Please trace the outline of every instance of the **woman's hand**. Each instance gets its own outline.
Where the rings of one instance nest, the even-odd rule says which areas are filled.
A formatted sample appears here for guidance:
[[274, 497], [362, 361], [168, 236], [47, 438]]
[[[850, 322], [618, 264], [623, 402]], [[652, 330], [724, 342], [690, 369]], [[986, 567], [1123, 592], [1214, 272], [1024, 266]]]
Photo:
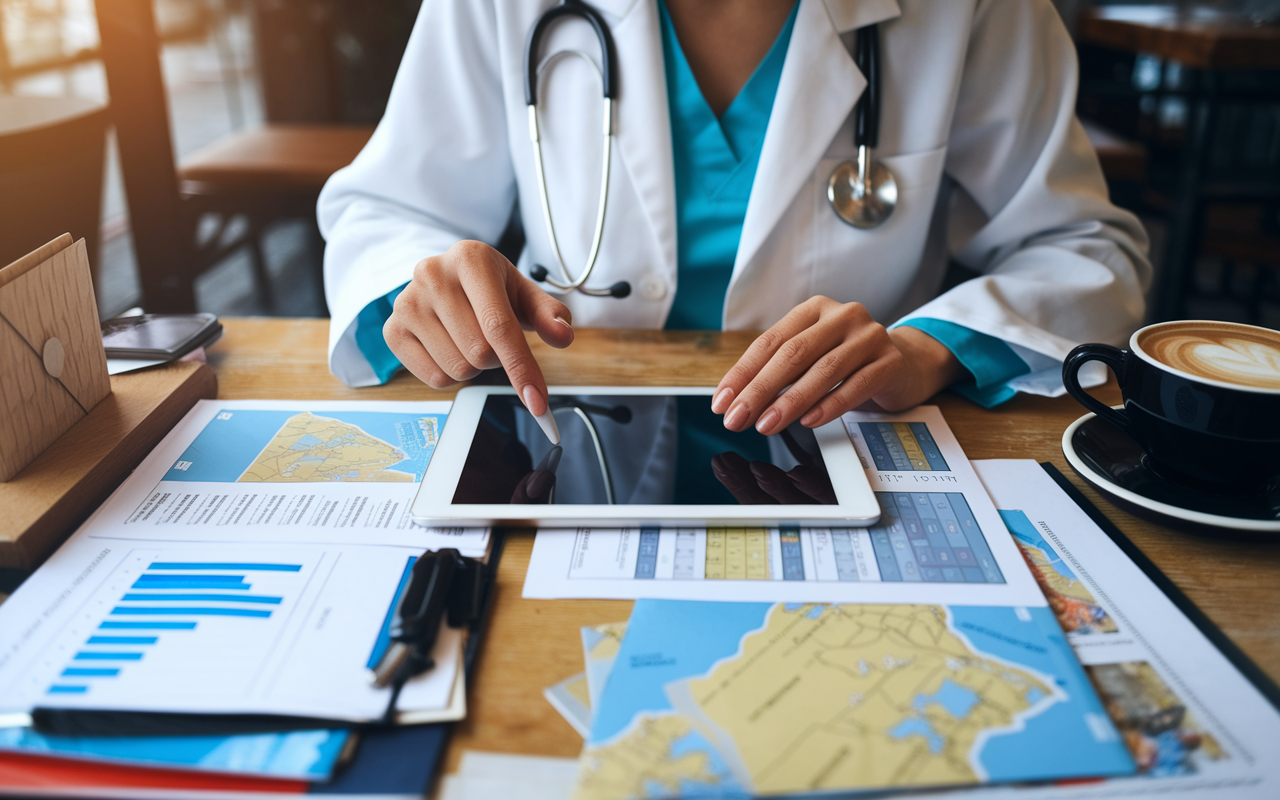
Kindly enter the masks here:
[[574, 340], [569, 309], [517, 271], [509, 261], [488, 244], [463, 240], [441, 255], [425, 259], [416, 265], [412, 280], [395, 300], [393, 312], [382, 330], [388, 346], [410, 372], [437, 390], [475, 377], [483, 370], [502, 366], [528, 409], [537, 416], [547, 411], [547, 385], [522, 331], [534, 329], [549, 346], [565, 348]]
[[712, 400], [712, 411], [724, 415], [724, 427], [739, 432], [753, 424], [762, 434], [775, 434], [796, 420], [813, 429], [870, 400], [887, 411], [903, 410], [919, 404], [960, 377], [964, 370], [947, 347], [923, 332], [906, 326], [886, 331], [859, 302], [844, 304], [818, 295], [801, 304], [759, 337], [722, 379]]

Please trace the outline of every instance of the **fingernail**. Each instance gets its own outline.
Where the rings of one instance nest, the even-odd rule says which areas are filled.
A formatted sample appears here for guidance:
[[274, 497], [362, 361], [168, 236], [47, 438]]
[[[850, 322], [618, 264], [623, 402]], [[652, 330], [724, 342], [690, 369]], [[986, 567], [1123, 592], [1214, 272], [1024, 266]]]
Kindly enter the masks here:
[[722, 415], [734, 398], [734, 390], [730, 387], [725, 387], [715, 394], [712, 401], [711, 408], [714, 413]]
[[756, 428], [760, 433], [768, 434], [778, 422], [781, 416], [779, 411], [775, 409], [770, 409], [757, 421]]
[[566, 320], [561, 316], [558, 315], [554, 317], [555, 320], [571, 330], [572, 330], [572, 325]]
[[731, 430], [737, 430], [745, 423], [749, 413], [745, 404], [740, 404], [731, 410], [724, 419], [724, 427]]
[[546, 410], [545, 401], [542, 396], [533, 385], [527, 385], [522, 390], [521, 395], [525, 404], [527, 409], [536, 416], [543, 414]]
[[817, 424], [821, 419], [823, 415], [822, 411], [816, 408], [812, 409], [803, 416], [800, 421], [803, 426], [811, 427]]

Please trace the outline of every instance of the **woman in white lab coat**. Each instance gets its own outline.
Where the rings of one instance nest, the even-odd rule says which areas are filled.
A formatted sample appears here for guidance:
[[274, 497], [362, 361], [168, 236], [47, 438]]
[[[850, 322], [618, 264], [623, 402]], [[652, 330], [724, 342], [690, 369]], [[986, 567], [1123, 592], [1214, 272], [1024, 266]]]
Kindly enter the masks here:
[[[593, 0], [616, 40], [619, 83], [607, 218], [592, 287], [630, 281], [630, 297], [551, 296], [527, 277], [533, 264], [555, 265], [540, 205], [522, 86], [525, 33], [552, 0], [424, 0], [383, 119], [365, 150], [326, 184], [319, 203], [331, 321], [330, 369], [349, 385], [383, 382], [400, 363], [432, 386], [445, 386], [501, 364], [535, 415], [545, 410], [545, 383], [523, 340], [521, 325], [559, 348], [572, 343], [572, 326], [663, 327], [691, 277], [682, 259], [699, 229], [689, 216], [707, 197], [689, 199], [689, 164], [708, 157], [687, 134], [704, 101], [755, 176], [738, 190], [745, 212], [713, 234], [731, 237], [710, 327], [768, 330], [721, 382], [712, 406], [730, 428], [775, 432], [796, 419], [813, 427], [869, 400], [889, 409], [910, 407], [950, 384], [987, 406], [1022, 392], [1058, 395], [1062, 357], [1083, 340], [1121, 343], [1141, 322], [1150, 275], [1144, 231], [1133, 216], [1112, 206], [1094, 153], [1074, 115], [1077, 74], [1073, 45], [1048, 0], [716, 0]], [[594, 228], [601, 154], [599, 77], [585, 61], [568, 57], [543, 72], [539, 97], [547, 180], [562, 253], [571, 270], [585, 262]], [[834, 166], [853, 157], [853, 107], [867, 84], [850, 53], [855, 29], [880, 22], [882, 108], [877, 156], [897, 178], [898, 204], [884, 225], [864, 231], [844, 223], [827, 201], [827, 182]], [[542, 53], [580, 49], [598, 60], [595, 34], [575, 20], [552, 26]], [[733, 142], [729, 122], [744, 86], [765, 98], [754, 120], [760, 141]], [[515, 266], [492, 249], [515, 208], [528, 243]], [[981, 275], [938, 295], [949, 257]]]

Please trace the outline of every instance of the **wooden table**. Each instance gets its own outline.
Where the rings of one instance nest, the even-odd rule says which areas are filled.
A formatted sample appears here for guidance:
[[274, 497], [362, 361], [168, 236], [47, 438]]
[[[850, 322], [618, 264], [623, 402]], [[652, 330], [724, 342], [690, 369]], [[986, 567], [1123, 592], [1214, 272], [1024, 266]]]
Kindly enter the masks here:
[[[949, 392], [934, 398], [969, 458], [1031, 458], [1054, 463], [1273, 679], [1280, 680], [1280, 605], [1272, 594], [1280, 582], [1280, 546], [1217, 541], [1180, 534], [1133, 517], [1109, 504], [1073, 474], [1060, 451], [1061, 432], [1083, 412], [1075, 400], [1021, 396], [989, 412]], [[519, 532], [509, 537], [500, 565], [495, 606], [469, 696], [470, 716], [457, 726], [445, 758], [444, 772], [455, 771], [463, 749], [573, 757], [580, 751], [582, 740], [543, 698], [542, 689], [583, 670], [579, 626], [624, 620], [630, 615], [630, 601], [524, 600], [521, 593], [534, 536]], [[226, 319], [224, 337], [208, 356], [218, 375], [221, 399], [309, 399], [420, 400], [452, 398], [454, 391], [435, 391], [403, 373], [382, 388], [350, 389], [330, 375], [326, 367], [327, 320]], [[533, 339], [534, 351], [550, 384], [713, 385], [752, 340], [751, 334], [612, 330], [578, 330], [575, 344], [559, 352]], [[1119, 402], [1114, 381], [1097, 392], [1106, 402]]]

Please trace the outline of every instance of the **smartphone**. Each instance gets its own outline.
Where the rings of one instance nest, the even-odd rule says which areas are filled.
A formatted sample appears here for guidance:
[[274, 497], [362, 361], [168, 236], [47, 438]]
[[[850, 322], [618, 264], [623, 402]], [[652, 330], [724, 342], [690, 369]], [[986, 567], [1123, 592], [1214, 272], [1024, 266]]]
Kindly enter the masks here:
[[198, 348], [210, 346], [221, 337], [223, 329], [215, 314], [207, 313], [189, 314], [146, 314], [112, 319], [100, 324], [107, 359], [121, 359], [175, 360]]

